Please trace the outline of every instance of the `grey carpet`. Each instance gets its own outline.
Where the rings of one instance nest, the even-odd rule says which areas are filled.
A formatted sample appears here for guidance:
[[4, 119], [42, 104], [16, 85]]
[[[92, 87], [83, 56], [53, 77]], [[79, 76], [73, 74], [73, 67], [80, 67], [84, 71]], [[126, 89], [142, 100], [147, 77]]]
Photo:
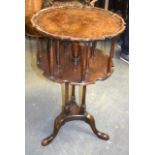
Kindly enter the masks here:
[[[26, 51], [25, 49], [26, 66], [25, 70], [26, 74], [26, 100], [25, 104], [26, 114], [26, 148], [25, 146], [26, 155], [128, 155], [128, 99], [128, 78], [129, 70], [128, 65], [119, 59], [119, 53], [120, 49], [117, 45], [117, 50], [115, 54], [114, 59], [115, 68], [113, 75], [105, 81], [99, 81], [92, 85], [89, 85], [87, 91], [87, 100], [86, 98], [87, 111], [93, 114], [96, 120], [96, 125], [99, 130], [108, 133], [110, 136], [110, 141], [104, 141], [99, 139], [95, 136], [89, 126], [85, 123], [81, 121], [74, 121], [66, 123], [60, 130], [57, 136], [51, 144], [45, 147], [41, 146], [41, 140], [50, 134], [53, 129], [54, 120], [57, 115], [61, 111], [62, 105], [62, 100], [61, 93], [64, 87], [59, 84], [50, 81], [43, 76], [41, 70], [38, 69], [35, 64], [36, 63], [35, 52], [36, 51], [35, 40], [32, 40], [32, 47], [31, 51], [29, 45], [29, 41], [30, 40], [26, 39]], [[108, 51], [109, 47], [109, 43], [108, 40], [106, 43], [102, 43], [97, 47]], [[80, 88], [77, 88], [76, 93], [79, 97]]]

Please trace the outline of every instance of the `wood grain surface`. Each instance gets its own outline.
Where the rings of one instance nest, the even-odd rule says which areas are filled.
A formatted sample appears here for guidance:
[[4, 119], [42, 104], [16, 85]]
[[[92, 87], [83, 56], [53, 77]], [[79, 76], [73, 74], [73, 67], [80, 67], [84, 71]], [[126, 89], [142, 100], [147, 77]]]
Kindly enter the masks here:
[[112, 37], [117, 35], [123, 31], [125, 27], [125, 24], [123, 19], [119, 16], [118, 15], [111, 12], [103, 9], [87, 7], [77, 8], [68, 7], [64, 8], [54, 8], [50, 7], [40, 11], [34, 15], [31, 21], [32, 21], [34, 27], [35, 27], [41, 32], [55, 38], [77, 41], [81, 40], [82, 41], [98, 40], [102, 40], [107, 37]]

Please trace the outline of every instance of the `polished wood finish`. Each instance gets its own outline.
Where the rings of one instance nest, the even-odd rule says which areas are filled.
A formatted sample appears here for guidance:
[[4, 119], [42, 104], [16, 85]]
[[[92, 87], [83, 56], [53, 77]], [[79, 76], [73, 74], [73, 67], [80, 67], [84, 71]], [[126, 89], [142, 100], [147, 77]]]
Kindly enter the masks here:
[[31, 18], [33, 14], [40, 10], [42, 8], [43, 0], [26, 0], [25, 3], [25, 14], [26, 18]]
[[56, 65], [59, 66], [60, 66], [60, 41], [58, 41], [60, 40], [56, 41], [56, 52], [57, 50], [56, 55]]
[[72, 56], [72, 60], [75, 65], [77, 65], [80, 61], [80, 52], [81, 48], [80, 50], [81, 46], [80, 48], [79, 43], [75, 42], [76, 43], [72, 43], [72, 50], [71, 48]]
[[[112, 61], [111, 57], [112, 58], [114, 50], [114, 42], [112, 42], [112, 46], [110, 52], [110, 56], [106, 56], [99, 50], [95, 49], [95, 45], [93, 45], [94, 47], [90, 47], [91, 43], [87, 43], [83, 44], [86, 46], [81, 46], [75, 42], [69, 45], [66, 51], [64, 47], [63, 48], [64, 44], [59, 44], [61, 43], [56, 40], [51, 40], [50, 48], [49, 52], [43, 52], [42, 62], [43, 62], [41, 66], [40, 66], [44, 71], [44, 75], [45, 75], [52, 80], [65, 83], [65, 104], [63, 108], [63, 110], [56, 118], [54, 124], [54, 129], [52, 133], [46, 138], [42, 141], [42, 145], [45, 146], [52, 142], [53, 140], [57, 135], [62, 125], [69, 121], [76, 120], [80, 120], [84, 121], [89, 124], [95, 135], [101, 139], [105, 140], [109, 140], [109, 136], [105, 133], [103, 133], [97, 130], [94, 117], [89, 113], [86, 110], [86, 90], [88, 82], [88, 78], [90, 77], [89, 73], [95, 66], [93, 74], [91, 75], [94, 77], [96, 76], [95, 71], [99, 70], [98, 71], [102, 74], [104, 69], [107, 72], [104, 74], [107, 78], [109, 75], [108, 68], [110, 67], [111, 74], [112, 73], [111, 68], [113, 67], [109, 65], [108, 61]], [[82, 102], [80, 107], [76, 102], [75, 89], [77, 84], [82, 85]], [[60, 64], [56, 62], [57, 56], [56, 57], [58, 51], [59, 52], [61, 60], [61, 66]], [[74, 74], [74, 70], [78, 71], [77, 70], [78, 68], [79, 76], [79, 80], [81, 79], [81, 81], [74, 81], [77, 78], [78, 74], [76, 71]], [[73, 84], [71, 86], [71, 97], [69, 100], [69, 84]], [[79, 57], [79, 53], [80, 54], [82, 55], [82, 59], [80, 59], [78, 63], [76, 59], [75, 58]], [[104, 61], [104, 64], [106, 59], [106, 66], [100, 66]], [[62, 81], [59, 80], [64, 77], [64, 76], [68, 76]], [[91, 54], [93, 50], [93, 57], [91, 57]], [[80, 74], [81, 68], [82, 66], [82, 74]], [[55, 74], [56, 71], [59, 74]], [[72, 79], [72, 83], [70, 80], [68, 79]], [[95, 80], [95, 78], [93, 82], [97, 81]], [[101, 78], [99, 75], [97, 76]], [[78, 50], [80, 49], [81, 51]], [[46, 61], [49, 60], [51, 61]], [[52, 72], [47, 72], [50, 71]]]
[[[74, 120], [80, 120], [84, 121], [89, 124], [95, 135], [99, 137], [100, 139], [107, 140], [109, 139], [109, 136], [105, 133], [103, 133], [97, 130], [95, 123], [95, 119], [94, 118], [91, 114], [86, 111], [85, 104], [86, 86], [83, 86], [82, 104], [81, 107], [79, 107], [75, 100], [75, 97], [72, 97], [69, 103], [68, 102], [68, 93], [69, 95], [68, 88], [68, 83], [65, 83], [65, 101], [66, 103], [64, 109], [56, 118], [54, 124], [54, 129], [52, 133], [46, 138], [42, 141], [42, 145], [45, 146], [52, 142], [53, 140], [57, 135], [62, 125], [64, 125], [66, 122]], [[76, 88], [75, 87], [73, 84], [72, 89], [72, 91]], [[75, 94], [72, 92], [73, 93], [72, 95], [74, 96]]]
[[[93, 83], [97, 80], [102, 80], [108, 78], [112, 73], [112, 58], [114, 54], [115, 48], [115, 43], [113, 38], [109, 55], [105, 55], [102, 51], [96, 48], [98, 40], [103, 40], [107, 37], [111, 38], [120, 34], [124, 30], [125, 26], [123, 19], [119, 16], [111, 12], [101, 9], [86, 7], [78, 8], [74, 8], [70, 7], [66, 8], [48, 8], [41, 11], [34, 15], [32, 19], [33, 26], [39, 31], [44, 34], [48, 35], [51, 40], [46, 52], [42, 51], [41, 62], [38, 66], [43, 70], [43, 74], [48, 78], [59, 83], [65, 83], [65, 104], [62, 111], [55, 120], [54, 125], [54, 129], [52, 133], [46, 138], [42, 141], [42, 145], [45, 146], [49, 144], [55, 138], [59, 131], [62, 125], [69, 121], [76, 120], [80, 120], [84, 121], [89, 124], [94, 133], [100, 138], [104, 140], [108, 140], [110, 138], [107, 134], [99, 132], [96, 128], [95, 124], [95, 120], [93, 116], [86, 111], [86, 95], [87, 85]], [[80, 106], [77, 104], [76, 100], [75, 91], [76, 85], [82, 85], [82, 102]], [[71, 94], [71, 98], [69, 98], [69, 85], [71, 85]]]
[[25, 28], [26, 34], [27, 36], [36, 37], [47, 37], [47, 35], [41, 34], [32, 26], [31, 19], [33, 15], [34, 14], [40, 10], [44, 8], [50, 7], [55, 8], [72, 7], [80, 8], [84, 6], [85, 5], [90, 5], [90, 2], [89, 4], [83, 3], [79, 2], [81, 1], [75, 0], [52, 0], [48, 2], [44, 3], [46, 2], [43, 0], [26, 0], [25, 3]]
[[75, 85], [72, 85], [72, 98], [75, 98]]
[[53, 75], [53, 72], [54, 70], [53, 71], [54, 65], [55, 58], [54, 60], [54, 54], [53, 49], [51, 45], [53, 44], [53, 41], [51, 39], [47, 39], [47, 50], [46, 57], [47, 55], [46, 59], [47, 57], [47, 62], [49, 66], [48, 65], [49, 70], [49, 74], [52, 75]]
[[[63, 43], [60, 48], [60, 59], [61, 65], [59, 66], [57, 65], [56, 58], [56, 52], [57, 54], [56, 47], [56, 41], [53, 40], [51, 46], [50, 51], [50, 55], [48, 58], [48, 52], [43, 51], [42, 54], [41, 64], [39, 66], [43, 71], [44, 75], [49, 79], [56, 82], [61, 83], [68, 82], [72, 84], [85, 85], [93, 83], [97, 80], [103, 80], [107, 78], [112, 74], [113, 70], [112, 71], [112, 66], [110, 66], [108, 61], [112, 61], [109, 57], [109, 56], [102, 53], [99, 49], [95, 49], [95, 53], [93, 57], [91, 58], [88, 53], [92, 51], [91, 47], [90, 46], [87, 50], [87, 47], [78, 45], [80, 50], [79, 52], [80, 56], [78, 63], [76, 62], [78, 61], [73, 61], [72, 52], [73, 54], [72, 48], [72, 44], [68, 45], [66, 52]], [[87, 65], [86, 62], [86, 58], [87, 60]], [[47, 60], [51, 60], [50, 62]]]
[[69, 85], [66, 81], [65, 86], [65, 104], [67, 105], [69, 101]]
[[25, 3], [25, 27], [26, 33], [28, 36], [37, 37], [35, 36], [40, 36], [40, 33], [32, 26], [31, 19], [34, 14], [40, 10], [41, 10], [43, 4], [43, 0], [26, 0]]
[[97, 41], [93, 41], [92, 44], [91, 54], [91, 58], [94, 57], [95, 53], [95, 50], [97, 45]]
[[82, 99], [81, 110], [82, 114], [86, 109], [86, 106], [85, 102], [86, 98], [86, 86], [83, 86], [82, 95]]
[[115, 36], [119, 34], [123, 31], [125, 27], [124, 22], [122, 18], [116, 14], [112, 13], [112, 12], [97, 8], [86, 7], [80, 8], [54, 8], [50, 7], [52, 8], [47, 8], [40, 11], [33, 16], [32, 20], [33, 26], [37, 28], [36, 29], [44, 34], [45, 34], [52, 37], [65, 40], [80, 41], [85, 41], [102, 40], [106, 37], [111, 37]]

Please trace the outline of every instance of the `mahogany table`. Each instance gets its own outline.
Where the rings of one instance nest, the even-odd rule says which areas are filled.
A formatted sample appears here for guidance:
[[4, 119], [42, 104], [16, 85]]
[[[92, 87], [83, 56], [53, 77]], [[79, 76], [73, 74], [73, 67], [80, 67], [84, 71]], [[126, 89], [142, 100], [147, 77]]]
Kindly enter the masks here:
[[[59, 83], [65, 83], [65, 103], [64, 107], [62, 111], [55, 120], [53, 133], [46, 138], [42, 142], [42, 146], [48, 145], [57, 135], [59, 130], [64, 123], [69, 121], [76, 120], [82, 120], [89, 124], [95, 134], [100, 138], [104, 140], [108, 140], [109, 136], [105, 133], [100, 132], [96, 129], [94, 117], [86, 111], [86, 106], [85, 102], [86, 96], [86, 85], [94, 83], [98, 80], [103, 80], [109, 77], [112, 73], [112, 59], [114, 52], [114, 47], [115, 43], [113, 38], [122, 32], [125, 28], [125, 24], [122, 18], [116, 14], [106, 10], [97, 8], [86, 7], [76, 8], [72, 7], [60, 8], [54, 8], [50, 7], [52, 8], [47, 8], [40, 11], [33, 16], [31, 21], [34, 27], [43, 34], [51, 38], [50, 45], [47, 51], [42, 53], [42, 62], [39, 66], [43, 71], [44, 75], [49, 79]], [[110, 55], [106, 55], [100, 50], [96, 49], [96, 45], [98, 41], [106, 39], [104, 38], [112, 38], [112, 42], [110, 51]], [[75, 91], [75, 86], [80, 85], [83, 87], [82, 96], [82, 102], [80, 107], [76, 102]], [[72, 87], [71, 98], [69, 98], [69, 84]]]

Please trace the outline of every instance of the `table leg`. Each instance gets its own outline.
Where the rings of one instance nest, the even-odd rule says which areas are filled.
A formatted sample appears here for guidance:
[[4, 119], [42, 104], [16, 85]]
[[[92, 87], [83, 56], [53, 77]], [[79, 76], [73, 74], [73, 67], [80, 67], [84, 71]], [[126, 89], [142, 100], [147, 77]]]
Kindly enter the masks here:
[[54, 129], [52, 133], [46, 138], [42, 141], [42, 145], [45, 146], [52, 142], [54, 138], [55, 138], [59, 131], [62, 125], [69, 121], [77, 120], [81, 120], [84, 121], [89, 124], [95, 135], [104, 140], [108, 140], [109, 138], [109, 136], [108, 135], [97, 130], [95, 123], [95, 120], [93, 116], [87, 112], [86, 111], [85, 101], [86, 97], [86, 86], [83, 86], [82, 101], [81, 107], [78, 106], [75, 100], [75, 85], [72, 85], [72, 97], [69, 103], [69, 98], [69, 83], [65, 83], [65, 106], [63, 111], [56, 117], [54, 125]]
[[56, 136], [58, 134], [59, 130], [63, 124], [64, 122], [65, 117], [63, 113], [61, 113], [55, 120], [53, 133], [42, 141], [42, 145], [45, 146], [52, 142], [52, 141]]
[[63, 124], [65, 119], [65, 117], [68, 113], [69, 103], [68, 105], [69, 101], [69, 83], [66, 82], [65, 85], [65, 104], [64, 111], [57, 116], [55, 120], [54, 127], [54, 129], [52, 133], [46, 138], [42, 141], [42, 145], [45, 146], [52, 142], [52, 141], [56, 136], [58, 134], [59, 130]]
[[65, 100], [64, 113], [67, 114], [68, 114], [69, 110], [69, 83], [67, 81], [65, 84]]
[[86, 86], [83, 86], [82, 95], [82, 100], [81, 109], [81, 113], [83, 113], [83, 115], [86, 110], [86, 106], [85, 102], [86, 98]]
[[96, 129], [95, 120], [93, 116], [89, 113], [86, 112], [86, 106], [85, 102], [86, 98], [86, 86], [83, 86], [82, 100], [81, 109], [81, 113], [84, 114], [84, 121], [89, 124], [92, 129], [94, 133], [95, 134], [100, 138], [104, 140], [108, 140], [109, 138], [109, 136], [107, 135], [108, 134], [102, 133]]
[[86, 62], [85, 73], [85, 77], [87, 73], [86, 73], [89, 69], [89, 65], [90, 51], [90, 43], [89, 41], [86, 45]]
[[95, 54], [95, 50], [97, 45], [97, 41], [93, 41], [92, 43], [91, 54], [91, 58], [93, 58]]
[[53, 74], [53, 60], [54, 62], [53, 53], [53, 49], [52, 40], [48, 38], [47, 43], [47, 55], [49, 67], [49, 73], [51, 77]]
[[95, 124], [95, 120], [93, 116], [91, 114], [87, 113], [86, 112], [85, 118], [85, 122], [89, 124], [95, 135], [97, 135], [100, 139], [107, 140], [109, 139], [109, 136], [105, 133], [98, 131]]
[[75, 85], [72, 85], [72, 98], [76, 99], [75, 98]]
[[60, 65], [60, 41], [58, 39], [56, 42], [56, 63], [59, 67]]

